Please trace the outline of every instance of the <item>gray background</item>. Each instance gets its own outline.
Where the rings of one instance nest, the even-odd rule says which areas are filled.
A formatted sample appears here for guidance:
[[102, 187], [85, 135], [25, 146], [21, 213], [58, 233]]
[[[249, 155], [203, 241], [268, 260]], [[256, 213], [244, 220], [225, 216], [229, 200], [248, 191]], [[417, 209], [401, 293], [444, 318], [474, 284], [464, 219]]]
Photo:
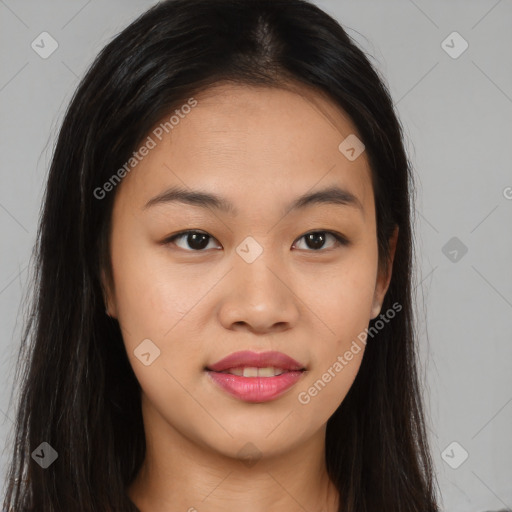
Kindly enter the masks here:
[[[512, 509], [512, 310], [512, 230], [512, 0], [446, 1], [437, 0], [357, 1], [322, 0], [315, 3], [337, 18], [359, 45], [363, 47], [387, 81], [405, 129], [408, 152], [414, 164], [418, 188], [416, 208], [418, 327], [426, 398], [431, 417], [429, 425], [434, 460], [444, 500], [443, 511], [460, 512]], [[31, 250], [34, 243], [44, 183], [53, 145], [65, 108], [87, 66], [102, 47], [140, 13], [156, 2], [147, 0], [0, 0], [0, 100], [1, 104], [0, 227], [0, 344], [2, 351], [0, 378], [0, 410], [3, 450], [0, 461], [3, 478], [12, 436], [13, 405], [10, 395], [23, 318], [22, 299], [27, 293]], [[46, 30], [60, 45], [53, 54], [44, 60], [30, 46]], [[445, 39], [455, 30], [470, 46], [455, 59], [444, 50], [459, 52], [464, 42], [458, 36]], [[469, 457], [460, 465], [466, 451]]]

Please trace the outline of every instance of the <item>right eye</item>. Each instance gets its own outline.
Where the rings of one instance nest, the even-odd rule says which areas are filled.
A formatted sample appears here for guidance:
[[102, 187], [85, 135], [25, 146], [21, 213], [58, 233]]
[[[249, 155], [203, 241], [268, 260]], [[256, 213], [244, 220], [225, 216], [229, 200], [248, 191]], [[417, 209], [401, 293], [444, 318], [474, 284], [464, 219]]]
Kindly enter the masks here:
[[[168, 238], [164, 241], [164, 245], [172, 244], [176, 245], [181, 248], [190, 252], [202, 252], [208, 245], [210, 239], [215, 240], [212, 236], [204, 232], [199, 231], [195, 230], [188, 230], [175, 234]], [[188, 249], [185, 247], [179, 245], [176, 241], [183, 242], [184, 245], [188, 245]]]

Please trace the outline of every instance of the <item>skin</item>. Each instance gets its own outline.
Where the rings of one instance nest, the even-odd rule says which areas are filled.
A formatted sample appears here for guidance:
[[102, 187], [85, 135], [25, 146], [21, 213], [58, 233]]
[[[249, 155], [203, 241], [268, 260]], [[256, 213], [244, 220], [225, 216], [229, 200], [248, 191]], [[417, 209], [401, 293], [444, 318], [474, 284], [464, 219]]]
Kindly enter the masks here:
[[[127, 493], [142, 512], [243, 510], [247, 512], [338, 511], [339, 496], [325, 469], [325, 445], [326, 422], [343, 401], [360, 367], [365, 345], [307, 405], [299, 402], [298, 395], [316, 383], [378, 314], [391, 277], [391, 266], [379, 273], [374, 198], [366, 152], [351, 162], [337, 149], [343, 138], [358, 133], [348, 116], [324, 96], [302, 86], [289, 90], [222, 84], [195, 96], [198, 103], [117, 186], [110, 237], [113, 286], [104, 283], [108, 313], [119, 320], [129, 360], [141, 385], [147, 452], [143, 467]], [[300, 381], [278, 399], [262, 403], [250, 403], [231, 397], [212, 382], [203, 368], [238, 350], [282, 351], [307, 367]], [[150, 199], [175, 185], [225, 196], [238, 210], [237, 216], [209, 207], [179, 203], [160, 203], [144, 209]], [[364, 210], [337, 204], [317, 204], [284, 214], [283, 209], [298, 196], [335, 184], [355, 194]], [[211, 235], [204, 250], [189, 244], [186, 235], [165, 245], [162, 241], [185, 230], [198, 230]], [[250, 264], [235, 251], [248, 235], [255, 239], [264, 251]], [[151, 339], [161, 354], [147, 367], [133, 353], [144, 339]], [[326, 236], [324, 244], [308, 244], [304, 234], [321, 231]], [[255, 455], [254, 463], [248, 464], [239, 451], [249, 442]], [[351, 244], [340, 245], [326, 231], [340, 232]], [[390, 240], [393, 258], [398, 230]]]

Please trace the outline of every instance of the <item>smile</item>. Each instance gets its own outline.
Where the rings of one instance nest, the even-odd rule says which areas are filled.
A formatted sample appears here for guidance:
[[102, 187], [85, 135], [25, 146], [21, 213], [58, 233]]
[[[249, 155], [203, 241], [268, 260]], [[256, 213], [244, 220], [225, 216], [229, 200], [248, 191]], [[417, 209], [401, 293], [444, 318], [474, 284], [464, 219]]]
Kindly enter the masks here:
[[260, 353], [248, 351], [236, 352], [205, 368], [212, 382], [221, 389], [237, 399], [248, 402], [259, 403], [277, 399], [299, 381], [306, 369], [303, 365], [285, 354], [278, 352], [266, 352]]

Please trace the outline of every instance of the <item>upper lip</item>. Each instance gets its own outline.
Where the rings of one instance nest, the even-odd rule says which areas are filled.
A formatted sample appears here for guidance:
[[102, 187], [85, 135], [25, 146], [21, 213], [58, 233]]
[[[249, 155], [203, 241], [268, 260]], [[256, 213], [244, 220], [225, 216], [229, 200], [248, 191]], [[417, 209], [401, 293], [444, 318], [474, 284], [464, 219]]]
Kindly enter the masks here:
[[254, 367], [259, 368], [272, 367], [290, 371], [297, 370], [305, 370], [305, 366], [287, 355], [283, 353], [274, 351], [266, 352], [239, 351], [233, 353], [211, 365], [207, 366], [206, 369], [218, 372], [233, 368], [246, 367]]

